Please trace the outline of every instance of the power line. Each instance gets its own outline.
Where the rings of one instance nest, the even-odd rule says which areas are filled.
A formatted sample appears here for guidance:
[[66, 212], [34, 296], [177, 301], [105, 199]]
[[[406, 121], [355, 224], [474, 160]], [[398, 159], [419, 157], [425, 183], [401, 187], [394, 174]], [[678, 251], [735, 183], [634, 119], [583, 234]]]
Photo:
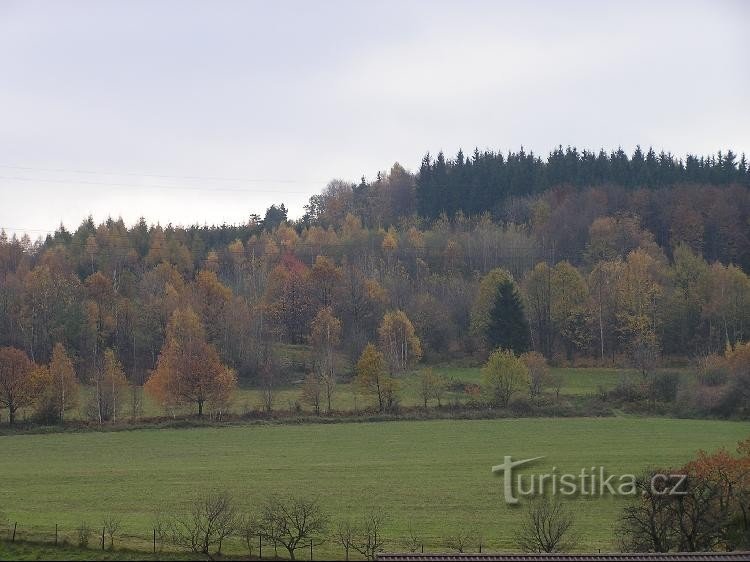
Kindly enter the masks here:
[[270, 178], [266, 179], [235, 177], [209, 176], [154, 174], [130, 172], [116, 172], [51, 168], [40, 168], [0, 164], [1, 168], [40, 172], [80, 174], [143, 177], [168, 178], [194, 180], [223, 181], [254, 183], [302, 183], [306, 184], [315, 183], [326, 183], [327, 180], [313, 179], [306, 180], [302, 179], [278, 179]]
[[80, 184], [120, 188], [147, 189], [160, 189], [181, 191], [185, 190], [192, 191], [217, 192], [217, 191], [255, 193], [280, 193], [285, 195], [290, 194], [309, 194], [309, 191], [282, 191], [278, 189], [256, 189], [252, 188], [202, 187], [180, 186], [154, 185], [144, 185], [78, 180], [69, 180], [32, 178], [13, 176], [0, 176], [0, 180], [24, 181], [29, 182], [54, 183], [70, 185]]

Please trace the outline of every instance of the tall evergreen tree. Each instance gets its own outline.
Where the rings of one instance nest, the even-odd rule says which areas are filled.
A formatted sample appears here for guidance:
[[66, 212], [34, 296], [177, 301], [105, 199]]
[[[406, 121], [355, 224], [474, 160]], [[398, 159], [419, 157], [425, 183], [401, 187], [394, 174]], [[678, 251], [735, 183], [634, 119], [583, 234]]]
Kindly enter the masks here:
[[511, 350], [518, 354], [524, 353], [530, 349], [530, 330], [521, 298], [515, 284], [512, 280], [503, 280], [498, 287], [493, 305], [490, 311], [490, 317], [486, 335], [488, 343], [494, 348], [499, 348]]

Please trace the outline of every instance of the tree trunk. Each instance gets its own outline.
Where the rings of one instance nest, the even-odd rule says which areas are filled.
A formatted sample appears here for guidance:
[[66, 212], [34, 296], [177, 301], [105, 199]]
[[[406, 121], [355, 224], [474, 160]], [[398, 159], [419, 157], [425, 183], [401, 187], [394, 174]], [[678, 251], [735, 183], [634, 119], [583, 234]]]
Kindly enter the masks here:
[[203, 402], [204, 401], [200, 400], [198, 402], [198, 415], [200, 418], [203, 414]]
[[14, 425], [15, 421], [15, 416], [16, 408], [13, 406], [9, 406], [9, 423], [10, 425]]

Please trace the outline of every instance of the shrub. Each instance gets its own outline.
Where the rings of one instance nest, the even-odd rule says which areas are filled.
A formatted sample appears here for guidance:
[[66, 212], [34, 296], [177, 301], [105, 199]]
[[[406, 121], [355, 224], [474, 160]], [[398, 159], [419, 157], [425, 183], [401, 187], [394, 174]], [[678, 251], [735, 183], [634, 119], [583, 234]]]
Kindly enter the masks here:
[[698, 380], [700, 384], [704, 386], [715, 387], [723, 385], [727, 382], [729, 375], [729, 366], [726, 358], [715, 354], [711, 354], [702, 360], [699, 366], [698, 375]]
[[82, 522], [77, 530], [78, 542], [78, 546], [82, 548], [87, 548], [89, 545], [91, 537], [93, 532], [86, 522]]
[[680, 384], [680, 373], [673, 371], [657, 372], [652, 378], [650, 384], [650, 393], [653, 400], [664, 402], [674, 402], [677, 396], [678, 389]]
[[524, 416], [531, 416], [534, 412], [534, 407], [531, 401], [528, 397], [524, 396], [517, 396], [510, 400], [509, 408], [513, 415], [521, 417]]

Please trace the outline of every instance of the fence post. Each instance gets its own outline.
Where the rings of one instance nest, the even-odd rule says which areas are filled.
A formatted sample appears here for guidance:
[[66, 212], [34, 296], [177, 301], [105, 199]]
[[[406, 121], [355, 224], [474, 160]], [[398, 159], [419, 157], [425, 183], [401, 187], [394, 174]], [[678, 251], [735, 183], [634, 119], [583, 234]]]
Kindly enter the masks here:
[[424, 545], [425, 544], [421, 543], [421, 553], [424, 554]]
[[15, 522], [14, 525], [13, 533], [12, 538], [12, 542], [16, 541], [15, 540], [17, 527], [17, 522]]
[[480, 540], [479, 545], [479, 553], [482, 553], [482, 543]]
[[259, 558], [263, 559], [262, 558], [262, 535], [259, 534], [258, 536], [259, 540]]
[[56, 524], [55, 527], [55, 546], [59, 545], [58, 544], [58, 524]]
[[153, 532], [153, 552], [156, 553], [156, 530], [154, 527]]
[[101, 537], [102, 551], [106, 550], [105, 549], [105, 527], [103, 527], [102, 530], [102, 539]]
[[312, 562], [313, 558], [313, 542], [311, 539], [310, 546], [310, 559]]

